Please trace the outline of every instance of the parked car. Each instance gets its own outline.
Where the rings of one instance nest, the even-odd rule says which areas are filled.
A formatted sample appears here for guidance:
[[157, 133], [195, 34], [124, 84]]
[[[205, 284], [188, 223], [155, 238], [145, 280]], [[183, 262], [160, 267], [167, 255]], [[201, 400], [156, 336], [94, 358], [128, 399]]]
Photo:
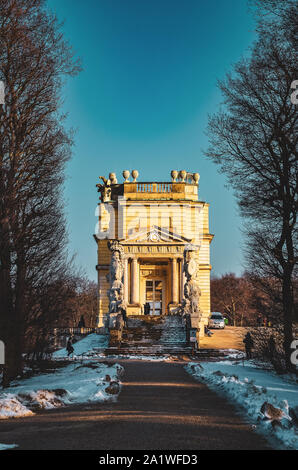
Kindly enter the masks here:
[[225, 323], [223, 315], [219, 312], [212, 312], [212, 313], [209, 319], [208, 325], [210, 329], [213, 328], [225, 329]]

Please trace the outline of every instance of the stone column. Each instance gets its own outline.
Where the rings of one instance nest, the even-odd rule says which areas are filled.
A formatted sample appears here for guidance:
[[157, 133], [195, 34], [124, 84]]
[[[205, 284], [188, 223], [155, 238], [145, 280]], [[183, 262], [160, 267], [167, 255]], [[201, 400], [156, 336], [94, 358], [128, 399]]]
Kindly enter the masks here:
[[180, 301], [182, 304], [184, 297], [184, 287], [186, 280], [185, 274], [183, 270], [184, 270], [184, 267], [183, 258], [180, 258]]
[[123, 276], [124, 290], [124, 301], [126, 305], [127, 305], [129, 301], [128, 288], [128, 259], [126, 258], [124, 258], [124, 272]]
[[173, 304], [177, 304], [178, 302], [178, 284], [177, 265], [177, 259], [173, 257], [171, 265], [172, 271], [172, 302]]
[[131, 300], [132, 304], [138, 304], [139, 302], [139, 270], [138, 259], [133, 257], [132, 261], [131, 280]]

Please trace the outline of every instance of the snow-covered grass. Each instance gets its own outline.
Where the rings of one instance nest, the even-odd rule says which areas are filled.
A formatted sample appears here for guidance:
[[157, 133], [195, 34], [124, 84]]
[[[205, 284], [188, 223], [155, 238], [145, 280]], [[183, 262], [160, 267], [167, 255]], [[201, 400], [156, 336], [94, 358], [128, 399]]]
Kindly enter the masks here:
[[154, 355], [130, 354], [119, 354], [115, 355], [110, 355], [107, 357], [116, 359], [118, 358], [132, 360], [141, 360], [153, 362], [161, 362], [169, 360], [169, 355], [157, 356], [159, 355], [153, 356]]
[[245, 357], [245, 353], [236, 349], [223, 349], [222, 352], [224, 353], [225, 359], [241, 359]]
[[3, 450], [7, 450], [18, 447], [18, 445], [16, 444], [1, 444], [0, 442], [0, 451]]
[[[100, 357], [104, 354], [97, 352], [108, 347], [108, 335], [101, 335], [94, 333], [92, 333], [80, 340], [73, 344], [74, 350], [73, 357], [82, 356], [93, 356]], [[53, 359], [59, 359], [67, 357], [67, 352], [65, 348], [61, 349], [53, 353]]]
[[[108, 348], [108, 335], [100, 335], [93, 333], [73, 344], [74, 349], [74, 353], [70, 356], [70, 360], [75, 359], [73, 360], [88, 358], [99, 358], [106, 357], [102, 350]], [[145, 355], [134, 353], [130, 354], [109, 354], [108, 358], [112, 359], [119, 358], [137, 360], [144, 360], [157, 362], [161, 362], [167, 360], [170, 356], [168, 354], [160, 356], [156, 355]], [[66, 349], [64, 348], [54, 352], [52, 356], [54, 360], [63, 360], [68, 358]]]
[[[297, 426], [289, 416], [289, 406], [297, 415], [298, 405], [298, 385], [294, 378], [279, 376], [272, 371], [264, 370], [252, 361], [248, 361], [243, 365], [242, 363], [229, 361], [218, 362], [190, 363], [186, 366], [186, 370], [196, 378], [201, 381], [205, 382], [208, 386], [216, 392], [225, 396], [249, 418], [252, 423], [256, 426], [256, 430], [264, 434], [269, 438], [277, 438], [285, 448], [294, 449], [298, 449], [298, 430]], [[260, 411], [262, 406], [265, 402], [269, 403], [275, 407], [281, 409], [284, 418], [273, 427], [274, 422], [270, 420], [264, 420], [264, 416]]]
[[[22, 417], [32, 415], [35, 410], [56, 408], [70, 404], [75, 404], [89, 402], [101, 402], [109, 400], [114, 400], [120, 390], [119, 378], [123, 371], [123, 367], [117, 364], [111, 365], [95, 362], [88, 361], [83, 363], [75, 362], [52, 373], [35, 376], [20, 381], [0, 393], [0, 419], [5, 419], [13, 417]], [[114, 388], [110, 386], [113, 384]]]

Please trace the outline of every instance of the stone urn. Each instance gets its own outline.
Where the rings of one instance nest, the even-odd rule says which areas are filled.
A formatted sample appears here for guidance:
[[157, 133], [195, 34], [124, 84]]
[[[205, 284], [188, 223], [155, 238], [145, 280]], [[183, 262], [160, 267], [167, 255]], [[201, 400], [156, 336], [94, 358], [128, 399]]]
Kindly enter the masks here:
[[124, 170], [122, 174], [123, 174], [124, 179], [124, 183], [130, 182], [129, 181], [130, 174], [129, 170]]
[[174, 170], [171, 171], [172, 182], [176, 182], [178, 175], [178, 171]]
[[136, 170], [132, 170], [131, 174], [133, 178], [133, 181], [134, 183], [137, 182], [137, 179], [139, 175], [139, 172]]
[[198, 184], [200, 177], [199, 173], [194, 173], [193, 175], [193, 179], [195, 184]]
[[181, 182], [185, 182], [185, 179], [187, 175], [187, 172], [185, 170], [181, 170], [179, 173], [179, 177], [181, 180]]

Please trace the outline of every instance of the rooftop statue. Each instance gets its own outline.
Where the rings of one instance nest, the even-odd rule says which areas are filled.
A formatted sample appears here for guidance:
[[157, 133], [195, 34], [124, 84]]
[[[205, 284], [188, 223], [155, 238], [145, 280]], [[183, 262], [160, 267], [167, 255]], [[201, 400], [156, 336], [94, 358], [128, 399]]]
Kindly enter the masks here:
[[103, 184], [101, 183], [96, 184], [96, 186], [101, 194], [101, 201], [103, 202], [107, 202], [111, 200], [111, 180], [106, 178], [102, 176], [99, 176], [99, 180], [100, 178], [103, 182]]

